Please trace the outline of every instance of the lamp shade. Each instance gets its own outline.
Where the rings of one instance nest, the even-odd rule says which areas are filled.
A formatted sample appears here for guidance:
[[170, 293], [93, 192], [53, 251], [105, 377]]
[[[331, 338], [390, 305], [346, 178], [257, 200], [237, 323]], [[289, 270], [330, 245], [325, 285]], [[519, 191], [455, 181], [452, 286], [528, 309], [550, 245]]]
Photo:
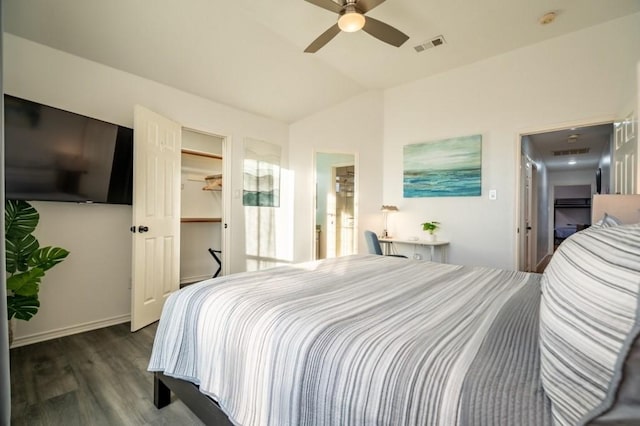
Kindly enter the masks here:
[[356, 11], [348, 11], [340, 17], [338, 21], [338, 25], [341, 30], [345, 32], [355, 32], [363, 28], [365, 21], [365, 16]]

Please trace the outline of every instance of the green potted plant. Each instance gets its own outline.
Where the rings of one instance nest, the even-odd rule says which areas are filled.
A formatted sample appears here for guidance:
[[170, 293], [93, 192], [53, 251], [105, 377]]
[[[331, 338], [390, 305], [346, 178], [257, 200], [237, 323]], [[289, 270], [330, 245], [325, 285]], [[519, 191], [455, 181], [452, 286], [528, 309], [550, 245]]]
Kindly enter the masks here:
[[435, 240], [436, 236], [435, 233], [440, 226], [440, 222], [436, 221], [428, 221], [426, 222], [421, 224], [423, 231], [429, 232], [431, 240]]
[[64, 260], [70, 254], [67, 250], [57, 247], [40, 247], [38, 241], [32, 234], [39, 221], [39, 214], [35, 208], [25, 201], [17, 200], [5, 200], [5, 235], [6, 267], [7, 277], [6, 281], [8, 318], [11, 324], [12, 318], [28, 321], [36, 314], [40, 305], [38, 297], [41, 279], [45, 276], [45, 272]]

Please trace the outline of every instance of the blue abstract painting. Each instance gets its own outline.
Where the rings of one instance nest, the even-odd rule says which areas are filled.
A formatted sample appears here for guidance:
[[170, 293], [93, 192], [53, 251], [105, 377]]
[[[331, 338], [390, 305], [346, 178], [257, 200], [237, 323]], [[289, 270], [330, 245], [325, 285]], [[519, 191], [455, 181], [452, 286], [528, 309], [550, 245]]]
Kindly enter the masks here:
[[481, 153], [482, 135], [477, 135], [467, 136], [408, 145], [404, 145], [403, 156], [403, 194], [405, 198], [432, 197], [481, 196]]

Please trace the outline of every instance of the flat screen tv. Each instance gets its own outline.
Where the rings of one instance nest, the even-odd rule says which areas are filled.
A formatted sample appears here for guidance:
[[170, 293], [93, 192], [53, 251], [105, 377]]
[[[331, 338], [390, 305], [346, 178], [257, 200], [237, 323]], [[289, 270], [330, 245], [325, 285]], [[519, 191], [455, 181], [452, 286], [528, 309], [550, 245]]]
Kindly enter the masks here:
[[5, 184], [6, 198], [13, 199], [45, 201], [64, 201], [86, 203], [132, 204], [133, 158], [133, 129], [120, 126], [5, 94]]

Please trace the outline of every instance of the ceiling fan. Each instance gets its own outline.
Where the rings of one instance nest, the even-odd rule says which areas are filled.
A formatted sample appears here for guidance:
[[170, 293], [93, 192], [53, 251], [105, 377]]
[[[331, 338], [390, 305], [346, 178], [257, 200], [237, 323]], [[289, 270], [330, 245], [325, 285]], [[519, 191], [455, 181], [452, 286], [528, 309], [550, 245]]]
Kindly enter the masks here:
[[337, 35], [340, 31], [349, 32], [355, 32], [361, 29], [382, 41], [397, 47], [401, 46], [410, 37], [393, 27], [385, 23], [370, 17], [365, 17], [364, 14], [376, 7], [386, 0], [340, 0], [342, 4], [338, 4], [332, 0], [306, 0], [306, 1], [324, 9], [331, 11], [340, 15], [338, 22], [331, 27], [312, 42], [304, 51], [308, 53], [315, 53]]

